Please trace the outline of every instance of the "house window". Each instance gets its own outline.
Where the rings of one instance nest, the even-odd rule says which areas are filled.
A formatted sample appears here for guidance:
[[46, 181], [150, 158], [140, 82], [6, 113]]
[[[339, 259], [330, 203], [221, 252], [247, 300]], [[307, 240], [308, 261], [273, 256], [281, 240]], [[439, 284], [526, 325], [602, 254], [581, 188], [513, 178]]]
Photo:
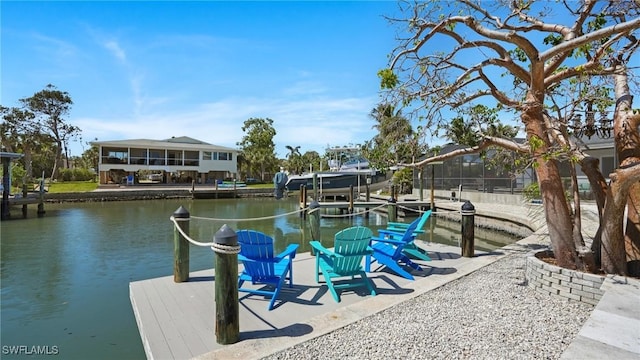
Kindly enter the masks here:
[[228, 153], [224, 152], [219, 152], [218, 155], [218, 160], [228, 160]]
[[203, 151], [203, 155], [202, 159], [205, 160], [212, 160], [212, 152], [208, 151]]

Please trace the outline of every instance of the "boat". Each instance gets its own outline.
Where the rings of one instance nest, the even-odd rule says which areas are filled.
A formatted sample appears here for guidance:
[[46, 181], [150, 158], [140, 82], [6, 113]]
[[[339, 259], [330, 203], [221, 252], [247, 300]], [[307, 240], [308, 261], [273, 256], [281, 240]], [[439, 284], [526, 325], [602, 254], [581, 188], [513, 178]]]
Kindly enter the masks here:
[[[352, 185], [359, 193], [367, 184], [375, 186], [375, 190], [382, 188], [386, 185], [389, 178], [386, 174], [369, 166], [369, 162], [365, 159], [359, 156], [352, 156], [341, 165], [338, 160], [329, 160], [330, 171], [309, 172], [298, 175], [290, 175], [286, 184], [286, 189], [289, 191], [299, 190], [302, 185], [305, 185], [307, 190], [314, 190], [314, 177], [317, 177], [317, 181], [318, 187], [321, 193], [327, 193], [346, 192]], [[344, 148], [335, 148], [330, 151], [339, 151], [343, 152], [350, 149]]]

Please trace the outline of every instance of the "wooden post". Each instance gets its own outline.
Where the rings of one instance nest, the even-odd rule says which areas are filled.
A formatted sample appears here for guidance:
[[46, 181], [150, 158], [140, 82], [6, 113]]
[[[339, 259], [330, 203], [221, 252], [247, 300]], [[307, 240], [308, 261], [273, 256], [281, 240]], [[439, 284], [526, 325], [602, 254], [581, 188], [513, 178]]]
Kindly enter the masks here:
[[314, 200], [319, 201], [320, 192], [319, 191], [319, 186], [318, 175], [319, 174], [315, 173], [313, 175], [313, 182], [314, 196]]
[[10, 161], [11, 161], [9, 157], [2, 157], [3, 175], [2, 180], [3, 188], [1, 208], [1, 220], [9, 219], [10, 217], [9, 194], [11, 189], [9, 188], [10, 178]]
[[[423, 193], [424, 187], [423, 180], [424, 170], [421, 166], [419, 169], [418, 175], [419, 183], [419, 199], [422, 204], [423, 200], [424, 195]], [[421, 206], [420, 210], [424, 210]]]
[[215, 330], [217, 343], [225, 345], [235, 343], [239, 341], [239, 312], [238, 289], [238, 261], [237, 254], [221, 252], [215, 249], [215, 245], [220, 245], [228, 247], [238, 247], [237, 234], [233, 230], [225, 224], [218, 231], [214, 236], [214, 242], [215, 262], [215, 282], [216, 326]]
[[[178, 229], [174, 227], [174, 282], [179, 283], [188, 281], [189, 275], [189, 241], [180, 233]], [[184, 233], [189, 234], [189, 228], [190, 214], [184, 207], [180, 206], [173, 214], [173, 218], [176, 220], [177, 224]]]
[[391, 222], [396, 222], [397, 220], [397, 211], [395, 193], [395, 187], [393, 184], [391, 187], [391, 196], [389, 200], [388, 201], [388, 221]]
[[430, 188], [431, 186], [430, 193], [430, 210], [434, 210], [435, 206], [434, 201], [434, 188], [435, 184], [434, 175], [435, 175], [434, 164], [431, 164], [431, 183]]
[[352, 183], [349, 187], [349, 198], [348, 213], [352, 214], [354, 211], [354, 189]]
[[462, 219], [461, 224], [462, 241], [461, 245], [462, 249], [462, 257], [474, 257], [474, 222], [475, 208], [470, 201], [467, 200], [462, 206], [461, 209]]
[[[26, 183], [23, 183], [22, 190], [22, 196], [25, 201], [26, 201], [28, 194], [27, 187]], [[26, 202], [22, 206], [22, 212], [23, 218], [27, 218], [28, 206]]]
[[42, 217], [45, 213], [44, 206], [44, 201], [45, 183], [44, 176], [40, 182], [39, 195], [39, 202], [37, 208], [37, 213], [38, 217]]
[[[299, 207], [301, 210], [306, 208], [307, 191], [306, 186], [307, 185], [302, 184], [300, 185], [299, 198]], [[306, 219], [306, 214], [305, 210], [300, 212], [300, 217], [304, 219]]]
[[[318, 201], [314, 200], [309, 204], [309, 224], [311, 232], [311, 236], [312, 240], [316, 240], [322, 243], [321, 239], [320, 226], [320, 205]], [[313, 248], [312, 249], [312, 255], [315, 255]]]
[[[369, 185], [370, 181], [370, 178], [367, 179], [366, 189], [366, 193], [365, 198], [366, 202], [369, 202], [370, 200], [370, 189]], [[364, 217], [368, 219], [369, 217], [369, 209], [370, 208], [366, 207]]]

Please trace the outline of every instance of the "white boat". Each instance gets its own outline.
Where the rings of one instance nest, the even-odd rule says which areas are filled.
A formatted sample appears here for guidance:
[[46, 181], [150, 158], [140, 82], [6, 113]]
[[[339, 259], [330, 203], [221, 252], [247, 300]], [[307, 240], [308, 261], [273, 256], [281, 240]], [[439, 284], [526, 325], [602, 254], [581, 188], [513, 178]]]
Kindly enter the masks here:
[[[343, 191], [348, 190], [351, 185], [358, 191], [366, 186], [368, 183], [372, 185], [378, 185], [388, 179], [387, 176], [376, 169], [370, 168], [369, 163], [366, 159], [358, 156], [353, 156], [343, 164], [339, 164], [338, 160], [329, 160], [330, 171], [311, 172], [298, 175], [290, 175], [286, 187], [288, 191], [299, 190], [302, 185], [305, 185], [307, 190], [314, 190], [314, 176], [317, 176], [317, 182], [319, 190], [324, 193], [328, 192]], [[337, 150], [344, 151], [344, 148], [330, 150]]]

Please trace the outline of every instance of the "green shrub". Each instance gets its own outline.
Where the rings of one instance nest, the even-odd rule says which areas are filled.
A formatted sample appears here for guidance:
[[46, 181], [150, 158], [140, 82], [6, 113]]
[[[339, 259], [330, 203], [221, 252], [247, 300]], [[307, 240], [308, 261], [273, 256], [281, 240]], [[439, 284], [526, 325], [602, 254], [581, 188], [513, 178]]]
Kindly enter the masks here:
[[62, 181], [82, 181], [95, 180], [95, 176], [94, 172], [90, 171], [89, 169], [81, 168], [74, 168], [72, 169], [60, 169], [59, 179]]
[[393, 184], [397, 186], [398, 194], [410, 194], [413, 189], [413, 173], [412, 168], [404, 168], [400, 170], [395, 172], [392, 179]]
[[534, 182], [524, 187], [523, 191], [523, 195], [526, 200], [528, 200], [541, 199], [541, 195], [539, 185], [537, 182]]

